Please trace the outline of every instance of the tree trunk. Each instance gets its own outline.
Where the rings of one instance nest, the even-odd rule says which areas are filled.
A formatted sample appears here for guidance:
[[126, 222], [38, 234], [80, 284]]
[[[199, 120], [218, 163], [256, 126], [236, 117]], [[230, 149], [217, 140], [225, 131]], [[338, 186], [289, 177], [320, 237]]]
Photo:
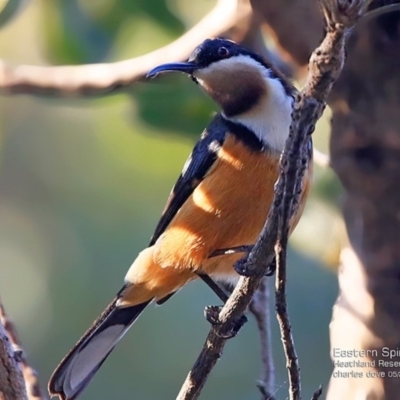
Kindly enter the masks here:
[[[392, 12], [360, 24], [349, 41], [347, 63], [330, 99], [333, 115], [331, 146], [332, 164], [345, 189], [343, 210], [351, 247], [342, 251], [342, 263], [339, 273], [340, 294], [335, 305], [330, 329], [332, 357], [335, 367], [329, 387], [327, 400], [376, 399], [399, 400], [400, 394], [400, 360], [400, 286], [400, 12]], [[390, 366], [384, 362], [397, 362], [398, 366]], [[386, 356], [391, 349], [393, 357]]]

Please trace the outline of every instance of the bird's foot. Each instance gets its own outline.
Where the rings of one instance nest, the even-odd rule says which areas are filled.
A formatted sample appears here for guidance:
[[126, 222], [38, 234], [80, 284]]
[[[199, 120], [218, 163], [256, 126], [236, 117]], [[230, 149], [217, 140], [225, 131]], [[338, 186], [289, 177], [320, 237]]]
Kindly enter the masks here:
[[[243, 257], [243, 258], [239, 260], [234, 264], [234, 268], [236, 272], [240, 275], [248, 277], [251, 277], [257, 275], [257, 273], [251, 265], [247, 265], [247, 257]], [[270, 264], [269, 264], [264, 274], [264, 276], [272, 276], [274, 273], [276, 269], [276, 263], [275, 256], [273, 260]]]
[[247, 264], [247, 256], [245, 256], [237, 261], [233, 266], [235, 270], [239, 275], [243, 276], [250, 277], [255, 275], [255, 273]]
[[[232, 321], [224, 332], [215, 332], [218, 336], [224, 339], [229, 339], [235, 337], [238, 333], [241, 328], [248, 320], [246, 316], [242, 314], [242, 316]], [[221, 321], [219, 320], [219, 316], [222, 306], [207, 306], [204, 311], [206, 319], [211, 325], [216, 326], [221, 325]]]

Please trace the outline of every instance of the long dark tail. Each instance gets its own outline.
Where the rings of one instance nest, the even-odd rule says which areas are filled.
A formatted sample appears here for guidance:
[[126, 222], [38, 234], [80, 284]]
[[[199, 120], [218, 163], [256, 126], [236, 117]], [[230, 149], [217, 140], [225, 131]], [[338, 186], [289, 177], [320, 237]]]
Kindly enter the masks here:
[[90, 382], [102, 364], [118, 342], [140, 315], [144, 309], [151, 301], [148, 301], [134, 306], [121, 308], [117, 306], [118, 296], [107, 308], [61, 362], [53, 373], [49, 381], [48, 390], [51, 395], [57, 395], [63, 400], [72, 400], [77, 398]]

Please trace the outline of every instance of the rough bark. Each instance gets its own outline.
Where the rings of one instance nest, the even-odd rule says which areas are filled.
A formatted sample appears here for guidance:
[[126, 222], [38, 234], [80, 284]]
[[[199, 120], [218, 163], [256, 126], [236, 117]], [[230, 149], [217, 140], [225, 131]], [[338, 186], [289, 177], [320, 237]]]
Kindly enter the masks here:
[[[37, 372], [29, 365], [15, 326], [11, 319], [6, 314], [4, 306], [0, 303], [0, 323], [4, 328], [5, 333], [9, 341], [10, 347], [13, 352], [13, 356], [16, 362], [15, 366], [21, 370], [27, 397], [28, 400], [46, 400], [47, 398], [43, 393], [40, 387], [38, 376]], [[18, 378], [19, 374], [18, 371], [12, 372], [13, 378]]]
[[14, 352], [7, 334], [1, 322], [0, 325], [0, 400], [27, 400], [25, 388], [25, 384], [22, 373], [17, 361], [14, 356]]

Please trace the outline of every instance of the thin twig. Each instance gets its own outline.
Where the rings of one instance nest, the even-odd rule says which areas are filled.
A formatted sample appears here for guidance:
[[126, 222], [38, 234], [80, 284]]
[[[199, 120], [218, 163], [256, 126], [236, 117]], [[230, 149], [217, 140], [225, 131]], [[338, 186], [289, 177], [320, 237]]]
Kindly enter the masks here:
[[[245, 32], [238, 33], [243, 25], [248, 29], [255, 24], [251, 24], [252, 14], [251, 7], [248, 0], [219, 0], [214, 9], [189, 31], [172, 43], [145, 55], [119, 62], [98, 64], [89, 64], [77, 66], [41, 66], [21, 65], [13, 67], [0, 59], [0, 93], [11, 94], [23, 93], [52, 96], [98, 95], [111, 92], [125, 87], [145, 77], [148, 71], [162, 63], [173, 62], [186, 59], [196, 46], [208, 37], [224, 35], [238, 40]], [[239, 22], [247, 21], [240, 25]]]
[[261, 282], [249, 306], [249, 310], [254, 316], [256, 320], [260, 338], [262, 370], [261, 379], [256, 383], [262, 395], [262, 400], [273, 400], [273, 396], [272, 393], [275, 381], [275, 369], [273, 359], [271, 324], [270, 289], [268, 277], [264, 277]]
[[[333, 84], [339, 75], [344, 62], [344, 47], [345, 37], [366, 8], [367, 1], [357, 0], [353, 1], [331, 0], [325, 0], [320, 2], [327, 20], [327, 33], [325, 39], [311, 57], [308, 76], [305, 86], [295, 102], [290, 133], [282, 158], [282, 165], [278, 182], [275, 188], [275, 197], [266, 223], [258, 240], [246, 261], [242, 261], [236, 268], [252, 277], [241, 277], [237, 286], [221, 311], [219, 317], [220, 324], [212, 327], [200, 355], [188, 375], [177, 398], [178, 400], [191, 399], [197, 399], [206, 381], [209, 374], [222, 353], [226, 340], [221, 337], [228, 332], [232, 326], [246, 310], [263, 276], [274, 256], [274, 248], [278, 231], [278, 215], [284, 199], [286, 205], [290, 205], [286, 211], [287, 218], [283, 222], [281, 230], [285, 234], [293, 208], [297, 206], [300, 193], [299, 187], [302, 181], [306, 167], [302, 151], [306, 147], [309, 137], [315, 128], [315, 124], [324, 109], [327, 96]], [[291, 375], [294, 370], [289, 373], [293, 388], [296, 377]], [[292, 398], [299, 398], [297, 393], [292, 393]], [[294, 361], [289, 359], [288, 363]]]
[[323, 390], [323, 388], [321, 384], [318, 389], [314, 392], [312, 397], [311, 400], [317, 400], [321, 397]]
[[289, 382], [289, 396], [290, 400], [301, 400], [301, 391], [300, 368], [298, 364], [298, 359], [293, 339], [290, 321], [287, 310], [286, 293], [286, 264], [287, 242], [287, 235], [281, 240], [283, 241], [277, 243], [275, 252], [277, 265], [275, 285], [275, 291], [277, 319], [279, 324], [281, 338], [286, 359], [286, 366], [288, 370]]
[[14, 352], [15, 357], [21, 367], [25, 383], [28, 400], [44, 400], [48, 398], [43, 395], [39, 382], [37, 373], [28, 363], [14, 324], [8, 317], [5, 311], [3, 304], [0, 301], [0, 322], [3, 326], [8, 336]]

